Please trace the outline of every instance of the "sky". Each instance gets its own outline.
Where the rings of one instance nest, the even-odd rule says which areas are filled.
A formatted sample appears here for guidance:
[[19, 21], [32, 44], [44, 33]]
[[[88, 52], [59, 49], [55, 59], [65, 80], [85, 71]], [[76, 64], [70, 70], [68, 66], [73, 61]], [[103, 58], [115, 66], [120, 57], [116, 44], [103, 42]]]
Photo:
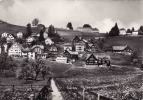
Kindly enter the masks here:
[[34, 18], [38, 18], [42, 24], [48, 26], [52, 24], [56, 27], [61, 28], [65, 28], [68, 22], [71, 22], [75, 30], [77, 27], [81, 27], [85, 24], [89, 24], [94, 28], [98, 28], [100, 32], [109, 32], [110, 30], [115, 24], [117, 21], [119, 29], [120, 28], [125, 28], [125, 29], [134, 27], [136, 31], [137, 30], [138, 30], [141, 25], [143, 25], [143, 0], [0, 0], [0, 19], [10, 23], [18, 25], [25, 26], [28, 24], [26, 23], [31, 23]]

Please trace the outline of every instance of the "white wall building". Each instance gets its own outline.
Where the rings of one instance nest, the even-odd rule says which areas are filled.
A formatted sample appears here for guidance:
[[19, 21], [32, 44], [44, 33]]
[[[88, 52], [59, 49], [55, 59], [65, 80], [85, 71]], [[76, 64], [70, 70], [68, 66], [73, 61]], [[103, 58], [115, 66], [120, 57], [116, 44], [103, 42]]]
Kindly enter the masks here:
[[9, 49], [8, 52], [8, 56], [16, 57], [20, 57], [22, 55], [22, 51], [23, 47], [18, 43], [14, 43]]
[[67, 63], [67, 57], [64, 57], [60, 56], [62, 57], [57, 57], [56, 60], [56, 62], [63, 63]]
[[14, 42], [15, 38], [12, 34], [9, 34], [6, 39], [7, 41], [7, 43]]
[[137, 36], [138, 35], [138, 31], [133, 31], [132, 34], [133, 36]]

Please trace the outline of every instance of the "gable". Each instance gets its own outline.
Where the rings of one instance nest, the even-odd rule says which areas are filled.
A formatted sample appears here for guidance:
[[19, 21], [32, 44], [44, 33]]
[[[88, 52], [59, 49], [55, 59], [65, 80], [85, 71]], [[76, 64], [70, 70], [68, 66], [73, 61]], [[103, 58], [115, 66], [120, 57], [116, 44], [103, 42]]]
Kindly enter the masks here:
[[87, 58], [89, 59], [86, 59], [91, 61], [92, 59], [92, 61], [99, 60], [92, 54]]

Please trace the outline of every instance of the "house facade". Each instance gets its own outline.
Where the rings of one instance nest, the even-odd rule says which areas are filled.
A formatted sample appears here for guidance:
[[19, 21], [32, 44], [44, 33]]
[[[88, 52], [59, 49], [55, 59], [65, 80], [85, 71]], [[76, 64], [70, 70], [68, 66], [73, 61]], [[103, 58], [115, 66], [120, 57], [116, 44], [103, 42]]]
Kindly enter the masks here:
[[27, 38], [26, 39], [26, 44], [30, 44], [35, 40], [33, 36], [32, 38], [31, 36]]
[[85, 50], [85, 42], [81, 41], [79, 41], [79, 42], [75, 44], [75, 51], [80, 52], [84, 52]]
[[8, 56], [15, 57], [20, 57], [22, 55], [22, 51], [23, 47], [18, 43], [14, 43], [9, 49], [8, 52]]

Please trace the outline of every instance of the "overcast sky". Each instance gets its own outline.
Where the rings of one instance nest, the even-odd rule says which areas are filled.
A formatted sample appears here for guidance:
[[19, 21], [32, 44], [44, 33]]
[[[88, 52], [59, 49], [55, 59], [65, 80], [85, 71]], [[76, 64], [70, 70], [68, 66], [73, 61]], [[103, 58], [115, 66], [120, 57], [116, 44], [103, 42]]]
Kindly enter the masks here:
[[128, 28], [135, 27], [136, 31], [139, 27], [139, 26], [143, 25], [143, 0], [0, 0], [0, 19], [1, 19], [10, 23], [18, 25], [23, 25], [24, 27], [27, 23], [31, 23], [34, 18], [39, 18], [41, 23], [46, 25], [47, 27], [51, 24], [55, 26], [60, 28], [61, 27], [65, 28], [68, 22], [72, 22], [74, 28], [80, 27], [84, 24], [90, 24], [93, 28], [95, 27], [99, 29], [101, 31], [105, 32], [109, 31], [114, 25], [117, 21], [119, 28], [125, 27], [123, 28]]

